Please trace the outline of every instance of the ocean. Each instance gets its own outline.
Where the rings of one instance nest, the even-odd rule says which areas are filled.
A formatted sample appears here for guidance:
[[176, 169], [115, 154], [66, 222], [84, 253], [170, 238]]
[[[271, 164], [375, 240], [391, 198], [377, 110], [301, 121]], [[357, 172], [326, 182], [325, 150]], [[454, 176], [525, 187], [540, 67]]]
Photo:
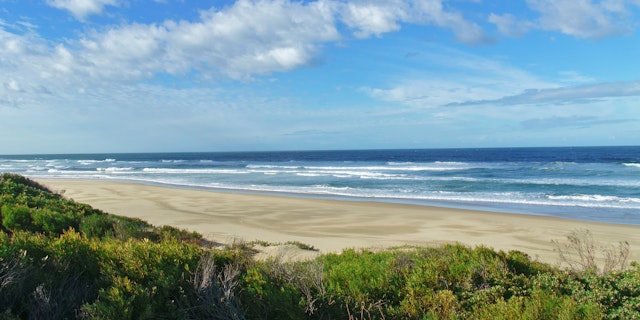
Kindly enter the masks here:
[[12, 155], [0, 156], [0, 171], [20, 174], [31, 178], [84, 179], [133, 182], [183, 188], [204, 189], [229, 192], [260, 193], [292, 196], [364, 201], [388, 202], [552, 216], [580, 220], [640, 225], [640, 146], [622, 147], [497, 148], [385, 150], [245, 152], [95, 154], [31, 155]]

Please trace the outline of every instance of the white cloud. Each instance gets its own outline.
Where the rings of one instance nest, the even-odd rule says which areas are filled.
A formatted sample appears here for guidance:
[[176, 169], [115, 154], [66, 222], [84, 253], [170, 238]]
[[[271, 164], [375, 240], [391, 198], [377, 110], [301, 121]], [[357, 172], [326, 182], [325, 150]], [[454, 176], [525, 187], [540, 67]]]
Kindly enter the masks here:
[[133, 24], [120, 28], [112, 29], [102, 33], [93, 33], [71, 44], [72, 51], [61, 45], [57, 47], [58, 60], [61, 66], [74, 71], [75, 74], [91, 79], [101, 79], [128, 80], [152, 77], [156, 72], [166, 72], [166, 67], [175, 61], [167, 61], [164, 46], [168, 45], [166, 41], [168, 30], [162, 26]]
[[535, 118], [522, 121], [520, 123], [524, 128], [536, 130], [539, 129], [548, 129], [572, 127], [585, 128], [590, 128], [594, 126], [605, 125], [614, 125], [626, 123], [634, 123], [640, 121], [640, 119], [603, 119], [593, 116], [580, 116], [574, 115], [572, 116], [556, 116], [544, 118]]
[[615, 82], [611, 83], [603, 83], [575, 86], [544, 89], [529, 89], [519, 94], [503, 97], [496, 99], [469, 101], [463, 103], [451, 104], [452, 105], [507, 105], [511, 106], [516, 105], [539, 104], [576, 104], [597, 101], [601, 99], [606, 99], [624, 97], [635, 97], [640, 96], [640, 82]]
[[158, 25], [146, 25], [134, 24], [112, 29], [101, 33], [95, 32], [82, 39], [77, 54], [80, 63], [94, 67], [104, 76], [129, 78], [148, 77], [155, 73], [184, 74], [195, 70], [205, 76], [215, 76], [220, 74], [236, 79], [248, 79], [251, 75], [287, 71], [309, 64], [314, 59], [316, 52], [323, 43], [337, 40], [340, 35], [335, 27], [331, 11], [321, 2], [314, 2], [307, 5], [285, 1], [254, 1], [242, 0], [223, 10], [210, 10], [202, 13], [199, 21], [167, 21]]
[[400, 29], [399, 22], [407, 20], [409, 8], [407, 3], [403, 1], [395, 1], [361, 2], [353, 2], [345, 3], [340, 13], [342, 20], [349, 28], [353, 29], [356, 37], [362, 38], [366, 38], [372, 35], [379, 36], [384, 33], [396, 31]]
[[[445, 10], [440, 0], [351, 1], [320, 0], [306, 3], [287, 0], [240, 0], [227, 7], [203, 11], [196, 21], [166, 21], [154, 24], [126, 24], [88, 32], [77, 39], [59, 43], [52, 43], [40, 38], [34, 31], [25, 36], [2, 31], [4, 56], [13, 65], [20, 64], [24, 74], [35, 73], [32, 80], [55, 79], [84, 86], [93, 80], [113, 80], [126, 81], [151, 78], [158, 74], [183, 75], [193, 73], [206, 78], [227, 77], [234, 79], [247, 80], [257, 75], [288, 71], [314, 63], [318, 52], [324, 44], [342, 39], [338, 26], [343, 23], [359, 38], [398, 30], [401, 23], [418, 23], [451, 29], [461, 42], [478, 43], [486, 39], [477, 25], [464, 19], [459, 13]], [[106, 5], [119, 5], [117, 0], [50, 0], [48, 4], [69, 11], [80, 19], [92, 14], [100, 13]], [[34, 42], [38, 47], [33, 50]]]
[[499, 15], [494, 13], [490, 13], [488, 20], [489, 22], [495, 24], [501, 34], [514, 38], [521, 37], [525, 34], [531, 29], [532, 25], [530, 22], [520, 20], [512, 14], [508, 14]]
[[287, 1], [257, 1], [241, 0], [229, 8], [221, 11], [211, 10], [203, 13], [200, 23], [180, 23], [168, 26], [169, 34], [168, 42], [173, 46], [168, 49], [170, 57], [191, 59], [198, 57], [207, 65], [219, 69], [228, 76], [238, 79], [253, 74], [263, 74], [286, 71], [303, 66], [311, 62], [320, 46], [324, 43], [338, 40], [341, 36], [336, 28], [331, 5], [321, 1], [305, 4]]
[[544, 30], [556, 31], [569, 35], [581, 38], [597, 39], [628, 32], [632, 29], [632, 21], [628, 8], [628, 2], [625, 0], [610, 0], [594, 2], [590, 0], [526, 0], [532, 10], [539, 12], [540, 16], [537, 22], [537, 27]]
[[364, 88], [365, 92], [376, 98], [392, 102], [399, 102], [417, 108], [430, 108], [439, 107], [457, 101], [464, 101], [468, 99], [477, 99], [480, 97], [494, 96], [496, 92], [482, 85], [475, 85], [465, 82], [441, 79], [413, 79], [411, 80], [406, 80], [389, 89], [373, 88]]
[[52, 64], [51, 53], [45, 41], [33, 34], [19, 35], [7, 32], [0, 27], [0, 72], [3, 76], [0, 82], [0, 95], [4, 97], [0, 101], [0, 108], [4, 106], [17, 107], [30, 103], [36, 100], [32, 93], [46, 91], [41, 89], [43, 83], [39, 75], [43, 68], [49, 69]]
[[450, 29], [455, 35], [458, 41], [469, 44], [479, 44], [486, 43], [489, 39], [477, 24], [464, 18], [460, 13], [445, 9], [441, 0], [414, 0], [404, 1], [400, 0], [386, 1], [371, 1], [357, 0], [337, 5], [342, 22], [354, 31], [355, 37], [364, 38], [374, 35], [379, 36], [384, 33], [396, 31], [401, 28], [401, 23], [409, 23], [427, 25], [433, 25], [441, 28]]
[[21, 91], [20, 86], [16, 80], [11, 79], [6, 83], [6, 87], [11, 90], [16, 91]]
[[47, 4], [56, 8], [66, 10], [70, 12], [73, 16], [80, 20], [84, 20], [88, 16], [94, 14], [100, 14], [105, 6], [109, 5], [114, 6], [118, 4], [117, 0], [47, 0]]
[[453, 11], [446, 11], [443, 6], [442, 0], [416, 0], [414, 11], [417, 16], [417, 22], [423, 22], [452, 30], [459, 41], [469, 44], [482, 44], [491, 41], [484, 33], [480, 26], [475, 23], [464, 18], [460, 13]]
[[[487, 39], [481, 28], [441, 0], [338, 1], [328, 0], [301, 2], [286, 0], [240, 0], [225, 8], [202, 11], [195, 21], [166, 21], [154, 24], [126, 24], [88, 32], [78, 39], [57, 43], [40, 38], [33, 30], [19, 34], [5, 31], [0, 23], [0, 73], [20, 86], [18, 91], [8, 89], [15, 87], [6, 80], [1, 87], [9, 95], [3, 99], [14, 105], [36, 100], [27, 96], [29, 92], [36, 93], [77, 92], [102, 83], [106, 80], [127, 83], [166, 74], [175, 76], [194, 75], [204, 78], [226, 77], [238, 80], [249, 80], [256, 75], [290, 71], [314, 63], [323, 45], [342, 40], [339, 26], [345, 26], [357, 37], [377, 36], [398, 30], [405, 23], [429, 25], [451, 30], [460, 42], [481, 43]], [[402, 101], [413, 106], [428, 106], [500, 99], [508, 95], [516, 96], [528, 88], [546, 89], [554, 85], [539, 81], [527, 73], [498, 62], [456, 52], [447, 52], [426, 57], [435, 66], [449, 68], [451, 77], [421, 76], [396, 82], [388, 88], [366, 88], [367, 92], [376, 97], [390, 101]], [[612, 15], [624, 15], [628, 4], [619, 0], [609, 0], [596, 5], [588, 1], [557, 1], [549, 8], [541, 8], [548, 0], [529, 0], [530, 5], [538, 8], [544, 18], [557, 17], [560, 23], [581, 25], [579, 20], [568, 19], [570, 14], [585, 14], [597, 9]], [[69, 10], [80, 16], [98, 12], [106, 5], [118, 5], [116, 0], [90, 1], [50, 0], [50, 4]], [[509, 15], [493, 15], [488, 18], [506, 33], [518, 31], [508, 27], [517, 23], [517, 18]], [[608, 24], [596, 15], [584, 18], [602, 22], [602, 27]], [[568, 75], [577, 81], [577, 75]]]
[[458, 50], [450, 49], [439, 46], [426, 46], [415, 58], [432, 67], [437, 68], [437, 73], [424, 72], [420, 74], [414, 74], [404, 75], [401, 80], [392, 79], [388, 81], [392, 84], [389, 88], [364, 88], [365, 92], [375, 98], [393, 102], [398, 102], [417, 108], [431, 108], [464, 103], [468, 101], [489, 100], [499, 99], [510, 94], [515, 95], [529, 88], [552, 88], [558, 85], [546, 82], [525, 71], [500, 61], [481, 57]]
[[[193, 73], [201, 77], [225, 77], [244, 80], [256, 75], [287, 71], [313, 63], [323, 43], [339, 40], [340, 36], [335, 24], [333, 8], [321, 1], [306, 4], [286, 1], [256, 1], [242, 0], [221, 10], [203, 11], [197, 21], [168, 21], [158, 24], [131, 24], [88, 32], [78, 39], [59, 43], [47, 41], [34, 32], [20, 34], [8, 32], [0, 25], [0, 71], [6, 80], [12, 76], [19, 83], [30, 83], [32, 87], [43, 87], [52, 92], [57, 92], [51, 88], [83, 88], [97, 84], [104, 80], [128, 82], [152, 78], [160, 73], [181, 76]], [[30, 88], [22, 88], [28, 93]]]
[[640, 6], [640, 1], [634, 0], [605, 0], [601, 1], [583, 0], [526, 0], [528, 7], [534, 12], [538, 14], [538, 18], [530, 19], [510, 13], [499, 14], [491, 13], [487, 20], [496, 26], [501, 34], [510, 37], [520, 37], [534, 29], [556, 32], [580, 38], [591, 39], [598, 39], [628, 33], [634, 30], [637, 24], [633, 21], [633, 6]]
[[560, 78], [559, 81], [563, 83], [570, 84], [578, 84], [591, 83], [596, 81], [596, 79], [592, 77], [587, 76], [575, 71], [560, 71], [559, 74]]

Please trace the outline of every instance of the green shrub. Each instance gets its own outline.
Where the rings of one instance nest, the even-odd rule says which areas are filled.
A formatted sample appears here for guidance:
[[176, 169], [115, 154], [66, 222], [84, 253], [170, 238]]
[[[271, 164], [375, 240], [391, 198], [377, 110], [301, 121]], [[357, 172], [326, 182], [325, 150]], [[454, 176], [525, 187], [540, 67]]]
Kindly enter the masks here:
[[581, 304], [572, 299], [568, 296], [560, 296], [550, 292], [536, 289], [530, 297], [514, 297], [508, 300], [501, 300], [494, 304], [479, 305], [473, 310], [473, 314], [476, 319], [511, 319], [516, 320], [527, 319], [573, 319], [577, 320], [588, 319], [602, 319], [603, 315], [597, 305], [593, 303], [585, 303]]
[[72, 213], [61, 213], [46, 208], [34, 210], [32, 216], [34, 229], [55, 235], [60, 235], [65, 230], [78, 228], [79, 224], [79, 219]]
[[529, 276], [548, 271], [551, 269], [547, 264], [540, 263], [535, 261], [532, 261], [529, 255], [523, 252], [514, 250], [515, 251], [509, 251], [505, 256], [505, 262], [507, 269], [511, 272], [515, 274], [522, 274], [526, 276]]
[[612, 272], [602, 275], [588, 274], [572, 275], [571, 297], [572, 296], [581, 301], [595, 301], [610, 319], [640, 319], [640, 267], [634, 263], [630, 269], [622, 272]]
[[104, 214], [92, 214], [94, 215], [85, 216], [82, 220], [80, 224], [80, 230], [82, 234], [89, 238], [93, 238], [114, 237], [114, 231], [113, 222], [111, 216]]
[[129, 239], [147, 239], [153, 241], [159, 241], [159, 234], [154, 229], [154, 227], [141, 219], [117, 216], [111, 216], [111, 220], [113, 221], [114, 236], [121, 241], [125, 241]]
[[0, 182], [11, 182], [14, 188], [18, 188], [21, 190], [25, 190], [22, 188], [27, 188], [34, 189], [45, 193], [54, 194], [48, 188], [40, 184], [35, 181], [20, 175], [8, 173], [5, 173], [0, 176]]
[[400, 299], [399, 294], [402, 283], [402, 273], [396, 272], [395, 265], [395, 254], [391, 252], [384, 252], [374, 253], [366, 250], [359, 252], [352, 250], [345, 250], [341, 255], [327, 254], [322, 260], [325, 266], [325, 270], [328, 280], [327, 284], [330, 290], [352, 302], [369, 302], [373, 303], [384, 300], [393, 303], [397, 303]]
[[259, 264], [255, 267], [248, 269], [241, 279], [242, 288], [244, 289], [241, 294], [242, 305], [246, 308], [246, 317], [249, 319], [301, 319], [305, 318], [305, 310], [303, 304], [302, 297], [296, 287], [278, 279], [269, 276], [264, 264]]
[[2, 214], [2, 225], [6, 228], [12, 230], [31, 230], [33, 227], [33, 223], [31, 215], [31, 209], [25, 206], [16, 206], [4, 205], [1, 210]]
[[100, 268], [98, 260], [98, 252], [93, 244], [71, 228], [70, 230], [50, 243], [48, 249], [48, 255], [42, 262], [41, 272], [46, 276], [35, 289], [33, 294], [34, 300], [30, 309], [30, 318], [44, 318], [61, 319], [74, 317], [83, 304], [96, 299], [99, 288], [104, 284], [100, 276]]
[[12, 278], [4, 277], [12, 272], [1, 275], [2, 283], [11, 283], [11, 285], [2, 288], [2, 310], [10, 309], [13, 314], [21, 318], [72, 318], [84, 302], [96, 299], [99, 270], [95, 256], [95, 251], [91, 250], [90, 245], [77, 234], [72, 231], [56, 239], [37, 233], [36, 234], [23, 231], [16, 231], [9, 237], [2, 237], [0, 262], [20, 267], [18, 275], [14, 270]]
[[[113, 314], [123, 318], [144, 318], [150, 315], [156, 318], [179, 318], [184, 313], [180, 308], [180, 303], [192, 286], [189, 283], [192, 270], [196, 269], [202, 250], [194, 245], [177, 242], [156, 243], [131, 239], [125, 242], [114, 239], [108, 239], [98, 242], [100, 246], [98, 255], [101, 269], [101, 277], [107, 281], [107, 285], [100, 290], [98, 301], [86, 306], [86, 312], [100, 318], [113, 318]], [[127, 304], [126, 310], [121, 308], [122, 304]]]
[[196, 232], [192, 232], [184, 230], [169, 226], [163, 226], [158, 229], [159, 235], [159, 239], [162, 241], [182, 241], [197, 244], [199, 240], [202, 239], [202, 235]]
[[139, 284], [132, 281], [126, 277], [116, 277], [112, 279], [112, 286], [106, 288], [100, 289], [99, 298], [93, 303], [82, 306], [82, 314], [84, 318], [97, 319], [153, 319], [158, 316], [153, 313], [151, 293]]

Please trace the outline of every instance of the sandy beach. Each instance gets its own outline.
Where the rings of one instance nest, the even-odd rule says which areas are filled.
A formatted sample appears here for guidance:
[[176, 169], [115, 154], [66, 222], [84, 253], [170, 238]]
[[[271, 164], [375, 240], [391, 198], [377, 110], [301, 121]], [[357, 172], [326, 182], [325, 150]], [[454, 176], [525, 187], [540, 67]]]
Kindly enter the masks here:
[[497, 213], [411, 205], [370, 202], [312, 199], [265, 195], [242, 194], [161, 187], [130, 183], [76, 180], [41, 180], [43, 184], [67, 197], [113, 214], [143, 219], [155, 225], [168, 225], [198, 232], [213, 241], [224, 243], [240, 240], [245, 241], [261, 240], [271, 242], [299, 241], [313, 246], [323, 252], [338, 252], [346, 248], [380, 248], [403, 245], [421, 246], [456, 242], [471, 246], [484, 245], [499, 250], [520, 250], [541, 261], [557, 263], [559, 259], [552, 240], [564, 240], [572, 230], [588, 228], [599, 242], [615, 244], [619, 241], [629, 241], [631, 248], [631, 260], [640, 260], [640, 226], [586, 222], [539, 216]]

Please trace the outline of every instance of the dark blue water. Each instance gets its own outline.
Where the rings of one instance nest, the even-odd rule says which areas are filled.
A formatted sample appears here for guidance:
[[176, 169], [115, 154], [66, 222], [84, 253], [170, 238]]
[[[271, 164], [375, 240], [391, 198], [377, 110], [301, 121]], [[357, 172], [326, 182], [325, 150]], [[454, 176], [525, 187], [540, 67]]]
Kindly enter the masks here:
[[58, 178], [112, 180], [157, 184], [169, 186], [242, 192], [275, 193], [309, 197], [319, 197], [396, 202], [555, 216], [582, 220], [611, 222], [629, 224], [640, 224], [640, 147], [576, 147], [569, 148], [426, 149], [418, 150], [303, 151], [265, 152], [107, 154], [0, 156], [0, 172], [14, 172], [34, 178]]

